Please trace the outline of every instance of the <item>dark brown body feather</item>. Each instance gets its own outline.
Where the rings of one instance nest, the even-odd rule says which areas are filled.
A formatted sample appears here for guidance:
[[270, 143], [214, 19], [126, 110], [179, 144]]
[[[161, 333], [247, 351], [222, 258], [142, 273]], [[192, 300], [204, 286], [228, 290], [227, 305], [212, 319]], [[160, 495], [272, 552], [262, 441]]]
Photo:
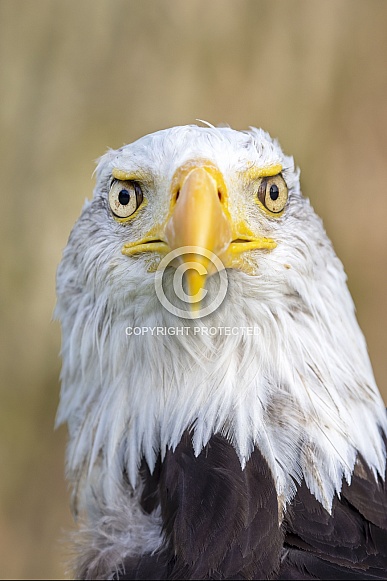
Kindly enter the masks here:
[[145, 483], [142, 504], [144, 511], [151, 512], [160, 503], [167, 545], [155, 554], [126, 559], [118, 579], [387, 579], [387, 493], [385, 483], [376, 480], [363, 461], [359, 459], [350, 487], [344, 482], [341, 497], [334, 498], [332, 514], [328, 513], [311, 494], [304, 483], [299, 488], [296, 495], [286, 513], [283, 523], [279, 527], [277, 496], [272, 476], [267, 464], [259, 450], [255, 449], [243, 472], [234, 449], [221, 435], [215, 435], [196, 459], [190, 437], [187, 432], [174, 452], [168, 451], [163, 462], [159, 461], [152, 476], [144, 463], [142, 473]]

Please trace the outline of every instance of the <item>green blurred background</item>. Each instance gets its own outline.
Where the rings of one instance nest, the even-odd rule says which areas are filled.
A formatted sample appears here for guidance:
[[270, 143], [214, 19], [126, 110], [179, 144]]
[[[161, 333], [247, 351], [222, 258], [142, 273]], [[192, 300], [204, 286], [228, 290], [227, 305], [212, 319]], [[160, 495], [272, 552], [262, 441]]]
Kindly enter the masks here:
[[214, 124], [226, 122], [237, 128], [260, 125], [279, 139], [286, 152], [293, 154], [301, 170], [302, 189], [321, 216], [345, 267], [380, 389], [387, 397], [386, 310], [385, 294], [387, 254], [387, 2], [383, 0], [126, 0], [0, 0], [1, 189], [0, 234], [1, 267], [0, 500], [0, 577], [5, 578], [62, 578], [65, 572], [66, 532], [72, 526], [64, 471], [65, 429], [53, 430], [58, 394], [60, 327], [51, 321], [55, 300], [55, 271], [70, 230], [79, 213], [84, 199], [92, 194], [94, 161], [109, 147], [116, 148], [144, 134], [173, 125], [192, 123], [199, 117]]

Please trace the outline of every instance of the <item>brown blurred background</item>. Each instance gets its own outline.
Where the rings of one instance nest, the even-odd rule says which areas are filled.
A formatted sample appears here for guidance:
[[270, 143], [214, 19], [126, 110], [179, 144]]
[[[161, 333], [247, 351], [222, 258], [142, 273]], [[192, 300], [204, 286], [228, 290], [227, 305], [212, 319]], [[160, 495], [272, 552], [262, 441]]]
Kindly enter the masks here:
[[109, 146], [115, 148], [144, 134], [173, 125], [192, 123], [198, 118], [215, 124], [226, 121], [234, 127], [261, 126], [279, 138], [286, 152], [293, 154], [302, 171], [302, 188], [324, 220], [328, 232], [347, 271], [360, 322], [366, 336], [378, 384], [387, 397], [386, 310], [385, 294], [387, 254], [387, 3], [383, 0], [164, 0], [152, 1], [114, 0], [0, 0], [1, 189], [0, 234], [1, 269], [0, 498], [0, 577], [5, 578], [62, 578], [66, 553], [65, 532], [71, 525], [68, 494], [63, 475], [66, 429], [53, 430], [58, 393], [60, 326], [50, 321], [55, 301], [55, 271], [70, 230], [93, 186], [94, 161]]

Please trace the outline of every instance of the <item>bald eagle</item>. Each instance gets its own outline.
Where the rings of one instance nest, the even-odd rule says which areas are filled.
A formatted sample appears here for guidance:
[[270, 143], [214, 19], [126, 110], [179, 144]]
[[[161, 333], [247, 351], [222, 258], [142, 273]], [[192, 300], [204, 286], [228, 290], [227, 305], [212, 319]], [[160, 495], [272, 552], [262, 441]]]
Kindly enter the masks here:
[[363, 335], [358, 326], [343, 269], [318, 217], [300, 191], [299, 174], [293, 161], [265, 131], [253, 128], [247, 131], [193, 125], [162, 130], [105, 154], [98, 163], [94, 197], [87, 201], [72, 231], [57, 273], [57, 315], [62, 327], [62, 387], [57, 423], [68, 423], [67, 473], [73, 488], [73, 510], [79, 518], [77, 578], [94, 579], [387, 579], [386, 412], [374, 379]]

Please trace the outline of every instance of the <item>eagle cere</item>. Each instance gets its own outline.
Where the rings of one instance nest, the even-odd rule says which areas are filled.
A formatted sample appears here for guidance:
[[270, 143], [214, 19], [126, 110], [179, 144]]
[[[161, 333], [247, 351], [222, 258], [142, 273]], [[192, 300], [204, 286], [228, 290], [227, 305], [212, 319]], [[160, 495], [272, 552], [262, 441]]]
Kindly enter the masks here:
[[[57, 422], [69, 424], [67, 473], [73, 487], [73, 511], [80, 517], [76, 578], [99, 579], [321, 579], [330, 578], [363, 579], [387, 578], [386, 412], [374, 379], [364, 339], [358, 326], [344, 271], [318, 217], [300, 191], [299, 174], [293, 161], [265, 131], [253, 128], [248, 131], [191, 125], [162, 130], [104, 155], [98, 163], [96, 188], [73, 229], [58, 270], [56, 315], [62, 326], [62, 387]], [[164, 292], [172, 299], [177, 265], [185, 266], [184, 287], [190, 297], [206, 294], [203, 304], [217, 291], [219, 273], [212, 270], [206, 252], [219, 258], [227, 272], [228, 290], [219, 307], [204, 317], [194, 317], [199, 305], [191, 304], [185, 319], [161, 305], [154, 288], [158, 264], [172, 250], [182, 255], [164, 271]], [[128, 337], [127, 329], [186, 328], [188, 332], [171, 334], [140, 333]], [[189, 332], [194, 329], [255, 329], [255, 333]], [[196, 255], [180, 253], [186, 246], [200, 248]], [[193, 259], [201, 268], [190, 268]]]

